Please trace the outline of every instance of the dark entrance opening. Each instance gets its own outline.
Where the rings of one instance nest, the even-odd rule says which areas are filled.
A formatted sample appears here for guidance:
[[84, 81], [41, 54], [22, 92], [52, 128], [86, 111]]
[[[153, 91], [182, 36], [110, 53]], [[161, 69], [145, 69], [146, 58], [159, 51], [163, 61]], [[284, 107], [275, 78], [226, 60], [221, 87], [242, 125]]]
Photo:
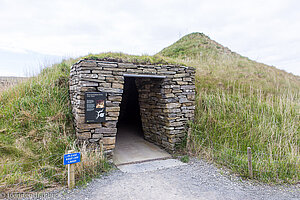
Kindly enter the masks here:
[[124, 77], [124, 86], [121, 105], [120, 106], [120, 113], [117, 126], [118, 130], [118, 134], [122, 134], [122, 130], [126, 129], [127, 130], [143, 136], [142, 127], [142, 123], [140, 113], [139, 99], [139, 94], [136, 86], [135, 79], [136, 78], [130, 77]]
[[[142, 162], [152, 160], [169, 158], [170, 156], [168, 153], [161, 149], [157, 146], [145, 140], [142, 126], [142, 122], [140, 113], [139, 94], [136, 83], [136, 81], [140, 81], [145, 77], [130, 77], [124, 76], [124, 85], [122, 99], [120, 107], [120, 114], [118, 119], [117, 128], [116, 144], [113, 158], [114, 162], [117, 166], [131, 163]], [[152, 99], [146, 99], [147, 102], [140, 102], [143, 103], [151, 103]], [[140, 88], [140, 92], [142, 93], [142, 88]]]

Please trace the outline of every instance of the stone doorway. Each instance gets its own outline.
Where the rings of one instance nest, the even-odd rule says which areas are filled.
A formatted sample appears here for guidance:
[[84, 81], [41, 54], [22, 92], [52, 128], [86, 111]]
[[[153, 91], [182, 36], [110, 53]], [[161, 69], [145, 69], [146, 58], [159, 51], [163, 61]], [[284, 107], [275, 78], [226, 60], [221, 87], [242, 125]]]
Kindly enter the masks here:
[[[124, 87], [122, 96], [122, 100], [120, 106], [120, 114], [118, 120], [117, 126], [116, 145], [113, 159], [115, 164], [118, 165], [141, 162], [152, 160], [171, 158], [171, 155], [157, 146], [145, 140], [141, 116], [140, 107], [140, 100], [144, 98], [139, 98], [139, 92], [137, 86], [139, 84], [140, 89], [146, 87], [143, 85], [141, 85], [143, 81], [141, 77], [124, 77]], [[151, 99], [148, 98], [149, 102], [142, 101], [141, 104], [151, 104]], [[145, 124], [148, 122], [144, 120]], [[153, 79], [152, 82], [156, 82]]]
[[[195, 72], [194, 68], [185, 66], [165, 64], [128, 63], [121, 60], [108, 59], [98, 60], [87, 59], [79, 61], [72, 66], [70, 74], [70, 95], [77, 139], [79, 143], [86, 142], [93, 148], [98, 148], [102, 146], [105, 154], [108, 159], [112, 158], [115, 152], [116, 140], [117, 133], [122, 124], [127, 124], [126, 120], [132, 118], [137, 129], [138, 135], [142, 135], [142, 141], [149, 141], [171, 153], [175, 151], [175, 145], [181, 142], [188, 130], [188, 121], [193, 120], [195, 106], [194, 102], [195, 98], [195, 93], [194, 76]], [[138, 96], [138, 104], [136, 99], [132, 100], [137, 107], [131, 108], [137, 113], [136, 109], [140, 109], [140, 117], [136, 114], [134, 114], [127, 119], [122, 117], [123, 113], [128, 114], [128, 111], [123, 111], [121, 104], [123, 97], [123, 92], [126, 97], [126, 89], [125, 80], [129, 85], [135, 83]], [[97, 99], [87, 99], [93, 98], [97, 95]]]

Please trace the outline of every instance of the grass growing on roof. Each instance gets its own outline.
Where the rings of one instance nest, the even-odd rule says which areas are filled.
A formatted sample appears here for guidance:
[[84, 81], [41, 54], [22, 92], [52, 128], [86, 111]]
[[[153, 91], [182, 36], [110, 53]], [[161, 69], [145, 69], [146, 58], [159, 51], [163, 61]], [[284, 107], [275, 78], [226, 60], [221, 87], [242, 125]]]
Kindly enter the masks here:
[[84, 57], [83, 58], [83, 59], [102, 60], [112, 61], [128, 63], [141, 64], [161, 65], [165, 65], [169, 64], [176, 65], [184, 65], [183, 63], [177, 62], [176, 62], [172, 59], [158, 55], [151, 56], [147, 55], [143, 55], [139, 56], [137, 55], [133, 55], [122, 53], [106, 52], [108, 53], [94, 54], [90, 54]]

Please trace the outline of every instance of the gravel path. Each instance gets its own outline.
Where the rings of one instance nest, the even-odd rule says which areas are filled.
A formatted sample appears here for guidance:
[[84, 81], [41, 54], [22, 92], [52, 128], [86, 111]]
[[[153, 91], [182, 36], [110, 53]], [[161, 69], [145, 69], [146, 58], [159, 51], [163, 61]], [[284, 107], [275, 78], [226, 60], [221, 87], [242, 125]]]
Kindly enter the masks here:
[[134, 173], [124, 173], [118, 170], [113, 171], [106, 175], [89, 183], [86, 188], [78, 188], [68, 192], [67, 190], [59, 193], [55, 199], [106, 199], [113, 200], [133, 199], [141, 200], [145, 199], [165, 200], [186, 199], [190, 200], [197, 199], [199, 200], [204, 199], [210, 200], [227, 199], [240, 199], [245, 200], [249, 199], [294, 200], [300, 200], [300, 189], [299, 184], [294, 186], [269, 186], [241, 180], [240, 178], [234, 176], [222, 175], [216, 167], [201, 160], [193, 160], [187, 165], [180, 166], [148, 172]]

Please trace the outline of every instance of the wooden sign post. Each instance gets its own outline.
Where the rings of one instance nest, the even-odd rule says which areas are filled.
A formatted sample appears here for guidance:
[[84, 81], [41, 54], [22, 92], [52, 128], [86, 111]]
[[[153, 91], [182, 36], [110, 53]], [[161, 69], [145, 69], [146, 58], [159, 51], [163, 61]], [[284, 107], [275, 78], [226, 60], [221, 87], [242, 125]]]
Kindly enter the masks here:
[[249, 147], [247, 147], [248, 162], [248, 166], [249, 176], [251, 178], [253, 178], [253, 174], [252, 163], [252, 157], [251, 148]]
[[75, 153], [74, 150], [70, 150], [67, 152], [69, 153], [64, 155], [64, 165], [68, 165], [68, 187], [69, 189], [73, 189], [75, 186], [75, 163], [77, 163], [81, 161], [81, 157], [80, 153]]

